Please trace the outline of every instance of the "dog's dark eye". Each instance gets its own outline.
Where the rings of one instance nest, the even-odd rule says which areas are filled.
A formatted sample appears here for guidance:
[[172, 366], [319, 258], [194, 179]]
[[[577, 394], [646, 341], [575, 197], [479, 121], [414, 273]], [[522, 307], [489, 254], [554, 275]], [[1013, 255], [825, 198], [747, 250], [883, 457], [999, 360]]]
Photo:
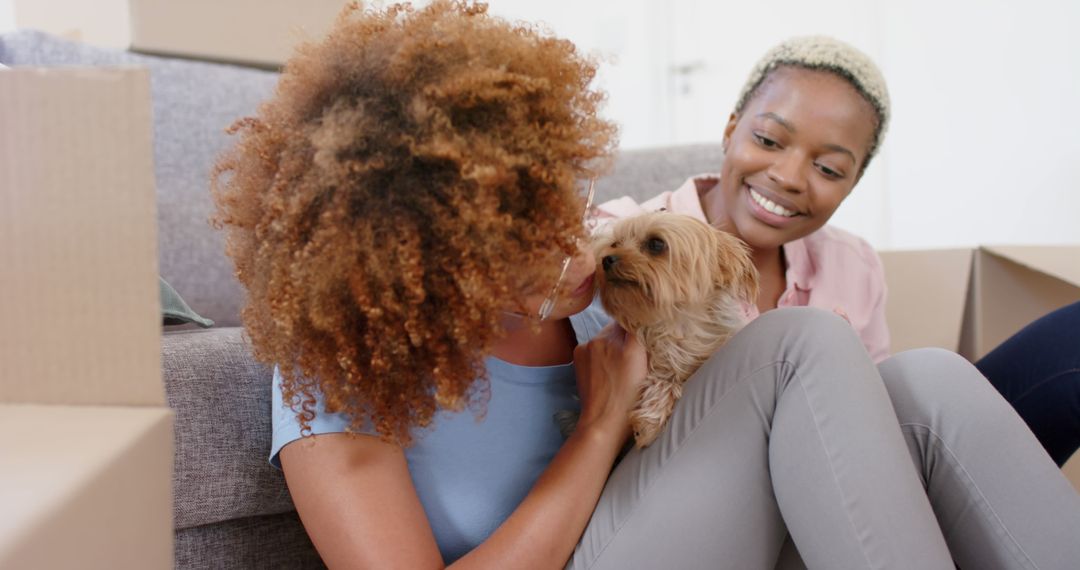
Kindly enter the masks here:
[[647, 250], [652, 254], [657, 255], [663, 253], [666, 249], [666, 243], [661, 239], [657, 237], [652, 237], [647, 240], [645, 244]]

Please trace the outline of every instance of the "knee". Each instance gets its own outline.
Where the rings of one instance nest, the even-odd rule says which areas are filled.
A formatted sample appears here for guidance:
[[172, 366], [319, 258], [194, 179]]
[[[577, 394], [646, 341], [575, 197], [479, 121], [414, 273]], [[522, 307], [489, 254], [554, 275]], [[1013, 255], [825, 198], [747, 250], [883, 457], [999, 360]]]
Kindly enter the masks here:
[[970, 362], [953, 352], [938, 348], [924, 348], [902, 352], [879, 364], [879, 371], [896, 409], [901, 421], [929, 422], [939, 415], [990, 419], [1009, 407], [993, 387]]
[[812, 307], [786, 307], [769, 311], [764, 313], [747, 326], [760, 328], [773, 332], [783, 332], [814, 336], [849, 336], [854, 334], [854, 330], [848, 322], [837, 314], [823, 309]]
[[787, 307], [766, 312], [746, 326], [748, 337], [753, 337], [758, 344], [764, 339], [769, 339], [774, 343], [773, 347], [778, 353], [797, 348], [811, 352], [824, 352], [836, 354], [845, 349], [866, 352], [862, 343], [853, 327], [844, 319], [831, 311], [810, 307]]

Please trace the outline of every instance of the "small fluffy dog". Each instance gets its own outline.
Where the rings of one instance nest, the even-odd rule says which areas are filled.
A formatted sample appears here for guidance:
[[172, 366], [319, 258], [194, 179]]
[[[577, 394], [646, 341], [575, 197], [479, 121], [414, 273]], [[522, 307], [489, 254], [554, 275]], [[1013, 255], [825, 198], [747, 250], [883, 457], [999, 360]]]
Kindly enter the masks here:
[[648, 352], [648, 375], [640, 399], [630, 417], [636, 444], [640, 448], [652, 443], [665, 425], [682, 393], [683, 384], [713, 353], [741, 328], [746, 319], [745, 306], [757, 297], [757, 273], [746, 246], [741, 240], [689, 216], [665, 212], [654, 212], [617, 221], [594, 242], [598, 260], [597, 281], [603, 306], [619, 325], [636, 335]]

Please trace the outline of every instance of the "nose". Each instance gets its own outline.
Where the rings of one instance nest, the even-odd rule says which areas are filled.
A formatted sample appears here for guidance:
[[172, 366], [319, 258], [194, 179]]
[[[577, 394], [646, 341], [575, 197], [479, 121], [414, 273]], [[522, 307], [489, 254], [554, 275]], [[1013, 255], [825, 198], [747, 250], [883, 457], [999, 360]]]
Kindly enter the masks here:
[[607, 255], [602, 258], [602, 265], [604, 270], [608, 271], [618, 262], [618, 257], [614, 255]]
[[802, 193], [806, 191], [807, 182], [803, 166], [806, 161], [800, 152], [793, 150], [776, 154], [776, 158], [768, 170], [768, 176], [783, 190], [795, 193]]

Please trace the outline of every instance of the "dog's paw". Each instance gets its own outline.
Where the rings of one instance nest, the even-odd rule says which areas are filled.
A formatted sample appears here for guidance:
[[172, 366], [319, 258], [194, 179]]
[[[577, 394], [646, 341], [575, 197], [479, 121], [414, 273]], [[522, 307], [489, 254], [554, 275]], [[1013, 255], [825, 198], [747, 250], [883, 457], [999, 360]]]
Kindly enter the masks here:
[[635, 445], [639, 448], [644, 448], [654, 442], [661, 432], [664, 426], [665, 421], [654, 415], [643, 414], [634, 412], [631, 416], [631, 425], [634, 435]]

